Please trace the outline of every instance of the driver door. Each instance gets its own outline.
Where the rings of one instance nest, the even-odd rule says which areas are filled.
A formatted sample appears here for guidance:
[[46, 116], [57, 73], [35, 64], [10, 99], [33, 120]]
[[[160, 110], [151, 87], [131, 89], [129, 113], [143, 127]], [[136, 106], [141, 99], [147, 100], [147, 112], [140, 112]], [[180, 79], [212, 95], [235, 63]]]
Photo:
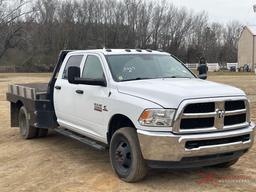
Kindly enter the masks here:
[[77, 85], [71, 84], [68, 82], [67, 75], [68, 68], [71, 66], [75, 66], [80, 67], [81, 64], [84, 57], [84, 55], [71, 55], [67, 60], [66, 64], [64, 67], [62, 75], [60, 73], [56, 81], [54, 91], [54, 106], [57, 117], [57, 120], [60, 125], [64, 127], [73, 129], [75, 127], [77, 119], [76, 115], [75, 104], [75, 92]]

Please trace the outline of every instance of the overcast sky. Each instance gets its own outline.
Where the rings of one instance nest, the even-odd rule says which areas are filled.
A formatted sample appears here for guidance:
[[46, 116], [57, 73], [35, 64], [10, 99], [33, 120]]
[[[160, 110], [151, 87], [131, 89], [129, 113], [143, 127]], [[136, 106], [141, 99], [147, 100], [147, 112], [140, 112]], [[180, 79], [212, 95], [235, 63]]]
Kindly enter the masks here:
[[240, 21], [244, 25], [248, 24], [252, 25], [256, 25], [256, 13], [253, 12], [253, 5], [256, 4], [256, 0], [169, 0], [169, 1], [174, 3], [174, 5], [179, 6], [177, 7], [184, 6], [195, 11], [205, 11], [208, 13], [210, 21], [215, 21], [219, 22], [224, 23], [228, 22], [232, 20], [236, 20]]

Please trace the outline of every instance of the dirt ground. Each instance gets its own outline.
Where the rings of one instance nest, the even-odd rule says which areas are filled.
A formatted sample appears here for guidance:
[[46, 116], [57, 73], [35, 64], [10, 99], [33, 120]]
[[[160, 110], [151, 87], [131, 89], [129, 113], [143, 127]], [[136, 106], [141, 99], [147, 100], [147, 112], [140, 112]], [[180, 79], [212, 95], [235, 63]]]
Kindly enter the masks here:
[[[5, 101], [5, 94], [8, 84], [15, 83], [46, 82], [49, 78], [49, 74], [0, 74], [0, 192], [35, 192], [39, 191], [48, 192], [57, 192], [61, 191], [70, 192], [86, 192], [111, 191], [115, 192], [124, 191], [135, 192], [164, 191], [217, 191], [221, 192], [230, 191], [256, 191], [256, 146], [248, 153], [234, 166], [230, 169], [225, 170], [204, 168], [204, 169], [177, 171], [169, 171], [151, 170], [148, 176], [144, 181], [134, 184], [128, 184], [121, 181], [116, 177], [112, 171], [109, 161], [108, 152], [100, 152], [78, 142], [60, 135], [52, 133], [47, 138], [24, 141], [19, 135], [19, 130], [14, 128], [10, 128], [9, 117], [9, 103]], [[209, 80], [226, 83], [243, 89], [249, 96], [252, 106], [252, 117], [256, 122], [256, 77], [252, 75], [247, 76], [243, 75], [214, 76], [212, 75]]]

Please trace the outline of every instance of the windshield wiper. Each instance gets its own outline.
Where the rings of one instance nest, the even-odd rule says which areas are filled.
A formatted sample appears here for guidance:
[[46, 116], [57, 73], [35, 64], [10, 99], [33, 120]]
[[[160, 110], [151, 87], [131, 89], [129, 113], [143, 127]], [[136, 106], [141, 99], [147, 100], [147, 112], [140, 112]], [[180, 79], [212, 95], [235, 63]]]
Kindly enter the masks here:
[[153, 79], [151, 78], [145, 78], [139, 77], [137, 78], [131, 79], [123, 80], [120, 82], [133, 81], [140, 80]]

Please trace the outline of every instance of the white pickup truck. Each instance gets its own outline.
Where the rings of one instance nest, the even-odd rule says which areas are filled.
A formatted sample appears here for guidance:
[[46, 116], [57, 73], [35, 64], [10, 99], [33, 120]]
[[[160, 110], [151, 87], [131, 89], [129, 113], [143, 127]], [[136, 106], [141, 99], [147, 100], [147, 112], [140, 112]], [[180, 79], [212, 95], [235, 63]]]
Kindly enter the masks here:
[[100, 150], [109, 149], [110, 160], [114, 171], [121, 179], [127, 182], [135, 182], [145, 177], [148, 168], [184, 168], [214, 166], [226, 168], [237, 162], [239, 158], [251, 148], [254, 140], [254, 124], [250, 119], [250, 109], [248, 99], [244, 92], [237, 88], [200, 79], [185, 67], [183, 63], [173, 56], [165, 52], [148, 50], [133, 50], [129, 49], [119, 50], [105, 49], [101, 50], [69, 51], [62, 51], [49, 84], [23, 84], [10, 85], [7, 98], [11, 103], [11, 127], [20, 127], [20, 134], [26, 139], [46, 136], [50, 129], [78, 140]]

